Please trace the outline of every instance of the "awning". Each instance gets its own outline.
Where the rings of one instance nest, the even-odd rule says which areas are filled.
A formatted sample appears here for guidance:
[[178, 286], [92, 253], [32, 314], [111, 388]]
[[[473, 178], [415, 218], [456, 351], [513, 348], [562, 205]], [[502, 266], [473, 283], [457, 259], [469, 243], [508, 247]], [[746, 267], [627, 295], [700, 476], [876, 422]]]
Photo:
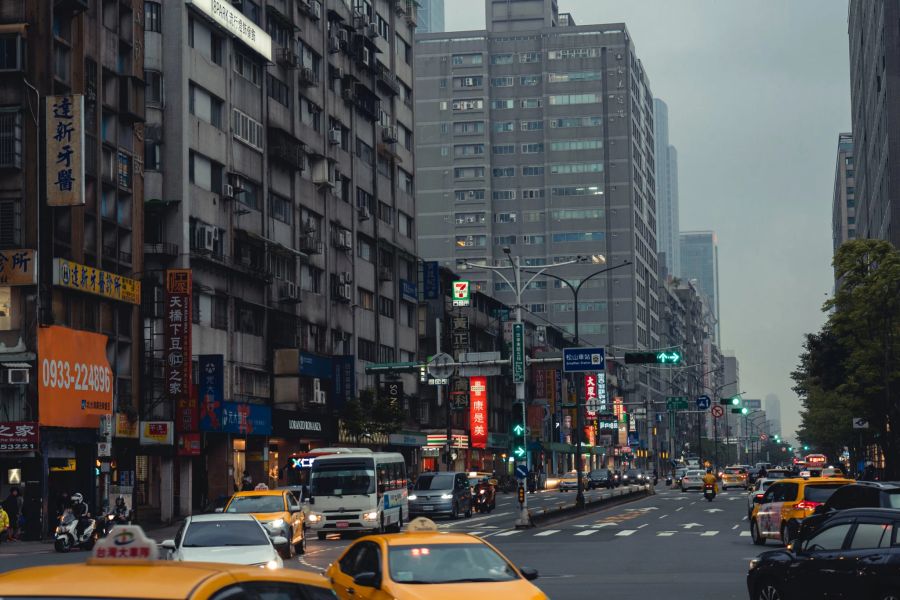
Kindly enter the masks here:
[[23, 36], [23, 37], [27, 37], [27, 33], [28, 23], [16, 23], [14, 24], [0, 24], [0, 34], [17, 33]]
[[29, 363], [13, 362], [5, 362], [0, 364], [0, 366], [7, 368], [13, 368], [30, 369], [31, 365]]

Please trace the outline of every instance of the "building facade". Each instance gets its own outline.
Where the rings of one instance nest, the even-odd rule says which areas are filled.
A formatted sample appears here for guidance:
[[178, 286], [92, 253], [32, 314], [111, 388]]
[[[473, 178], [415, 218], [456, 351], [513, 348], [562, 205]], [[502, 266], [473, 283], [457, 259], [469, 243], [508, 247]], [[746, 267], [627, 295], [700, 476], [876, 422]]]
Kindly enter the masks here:
[[666, 266], [666, 273], [679, 277], [681, 272], [680, 258], [678, 174], [677, 149], [669, 143], [668, 106], [662, 99], [654, 98], [654, 126], [657, 193], [656, 195], [658, 203], [657, 239], [660, 262]]
[[900, 44], [900, 32], [896, 26], [900, 16], [900, 3], [896, 1], [850, 0], [848, 22], [850, 65], [852, 135], [854, 140], [855, 176], [858, 204], [856, 208], [856, 237], [888, 240], [896, 246], [900, 240], [900, 163], [896, 156], [900, 131], [897, 106], [900, 99], [900, 92], [895, 83], [900, 75], [900, 57], [892, 50]]
[[[379, 389], [377, 378], [364, 374], [367, 363], [413, 360], [417, 349], [415, 223], [412, 96], [415, 2], [379, 0], [269, 0], [225, 5], [226, 15], [210, 10], [205, 2], [168, 3], [146, 2], [146, 71], [153, 82], [147, 104], [146, 241], [144, 346], [146, 383], [142, 418], [176, 422], [178, 453], [163, 455], [159, 463], [163, 491], [177, 488], [176, 505], [161, 508], [161, 520], [192, 511], [212, 499], [232, 492], [246, 470], [253, 480], [276, 484], [290, 454], [346, 438], [340, 418], [343, 407], [362, 390]], [[191, 277], [192, 396], [179, 396], [171, 387], [171, 277], [180, 271]], [[327, 424], [291, 432], [279, 431], [278, 421]], [[413, 375], [404, 375], [408, 391], [415, 385]]]
[[777, 395], [771, 393], [766, 396], [764, 405], [768, 422], [769, 433], [773, 436], [782, 436], [781, 407], [781, 402]]
[[424, 33], [435, 33], [445, 31], [445, 0], [418, 0], [417, 32]]
[[0, 427], [4, 433], [0, 443], [0, 496], [8, 494], [10, 483], [24, 489], [28, 537], [36, 538], [47, 530], [60, 493], [80, 491], [94, 507], [107, 501], [111, 481], [134, 476], [135, 448], [129, 444], [105, 445], [97, 475], [98, 442], [109, 439], [97, 429], [114, 411], [132, 420], [139, 405], [141, 381], [140, 365], [139, 278], [143, 268], [143, 143], [144, 96], [142, 2], [126, 0], [36, 2], [13, 0], [0, 4], [0, 174]]
[[835, 171], [835, 177], [833, 194], [832, 223], [833, 250], [836, 251], [844, 242], [857, 237], [856, 206], [856, 174], [853, 136], [849, 133], [843, 133], [839, 135]]
[[691, 281], [696, 281], [698, 289], [705, 298], [709, 307], [709, 311], [715, 323], [713, 333], [715, 342], [720, 340], [719, 321], [719, 291], [717, 235], [711, 231], [680, 232], [681, 272], [681, 278]]
[[[488, 30], [418, 35], [416, 63], [418, 233], [420, 255], [458, 271], [480, 289], [511, 305], [516, 303], [511, 288], [500, 276], [477, 266], [508, 266], [505, 247], [527, 268], [535, 268], [603, 254], [607, 266], [629, 265], [585, 281], [578, 300], [581, 342], [616, 349], [658, 348], [657, 229], [652, 97], [647, 76], [624, 24], [574, 26], [572, 18], [560, 19], [555, 1], [548, 0], [486, 1]], [[571, 291], [561, 281], [540, 276], [526, 288], [522, 301], [527, 312], [574, 333], [575, 307]], [[660, 387], [655, 369], [627, 368], [613, 361], [609, 369], [611, 386], [630, 402], [646, 402]], [[601, 268], [590, 261], [551, 270], [554, 275], [578, 283]]]

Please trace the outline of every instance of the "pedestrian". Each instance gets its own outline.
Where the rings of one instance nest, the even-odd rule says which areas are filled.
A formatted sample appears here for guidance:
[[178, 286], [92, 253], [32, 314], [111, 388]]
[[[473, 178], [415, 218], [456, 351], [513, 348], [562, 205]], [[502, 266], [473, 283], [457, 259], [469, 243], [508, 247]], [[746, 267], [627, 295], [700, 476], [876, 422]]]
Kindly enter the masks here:
[[19, 532], [19, 522], [21, 514], [22, 502], [18, 487], [12, 487], [8, 496], [2, 503], [4, 510], [7, 514], [9, 531], [8, 532], [8, 539], [13, 542], [17, 539]]
[[874, 465], [872, 462], [868, 462], [866, 465], [862, 475], [860, 478], [861, 481], [876, 481], [876, 474]]
[[0, 542], [3, 542], [4, 537], [8, 537], [10, 524], [8, 515], [0, 504]]
[[243, 473], [241, 488], [241, 491], [253, 491], [253, 486], [252, 477], [246, 469]]

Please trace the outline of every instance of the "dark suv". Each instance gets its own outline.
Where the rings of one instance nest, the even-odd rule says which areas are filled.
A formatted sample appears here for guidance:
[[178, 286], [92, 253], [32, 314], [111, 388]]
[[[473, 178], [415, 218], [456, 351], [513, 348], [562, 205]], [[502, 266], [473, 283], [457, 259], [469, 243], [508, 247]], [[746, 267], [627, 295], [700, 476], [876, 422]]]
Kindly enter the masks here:
[[900, 509], [900, 482], [880, 482], [860, 481], [837, 489], [828, 499], [825, 503], [816, 507], [813, 515], [803, 520], [800, 531], [801, 535], [807, 537], [820, 528], [824, 522], [838, 511], [856, 508], [885, 508]]
[[607, 469], [594, 469], [588, 475], [588, 485], [589, 489], [604, 488], [608, 489], [614, 487], [615, 484], [612, 472]]

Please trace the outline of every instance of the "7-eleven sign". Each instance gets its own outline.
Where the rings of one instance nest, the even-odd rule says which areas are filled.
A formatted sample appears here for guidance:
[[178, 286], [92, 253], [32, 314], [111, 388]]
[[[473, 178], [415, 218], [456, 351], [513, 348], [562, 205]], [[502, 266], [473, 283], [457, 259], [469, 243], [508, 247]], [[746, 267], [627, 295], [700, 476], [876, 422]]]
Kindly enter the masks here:
[[462, 307], [469, 306], [470, 300], [470, 281], [454, 281], [452, 284], [452, 300], [453, 306], [457, 306]]

